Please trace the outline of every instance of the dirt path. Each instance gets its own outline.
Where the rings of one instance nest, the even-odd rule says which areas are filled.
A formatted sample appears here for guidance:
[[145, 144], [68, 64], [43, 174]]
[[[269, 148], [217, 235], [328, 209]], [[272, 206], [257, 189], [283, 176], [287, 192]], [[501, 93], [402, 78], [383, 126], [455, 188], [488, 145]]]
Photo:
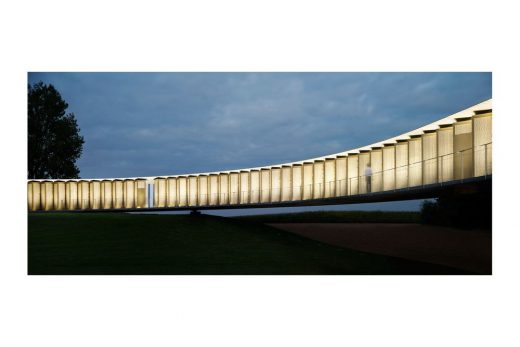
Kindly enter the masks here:
[[491, 274], [491, 233], [467, 231], [449, 228], [414, 224], [345, 223], [274, 223], [268, 225], [326, 243], [352, 249], [444, 265], [484, 274]]

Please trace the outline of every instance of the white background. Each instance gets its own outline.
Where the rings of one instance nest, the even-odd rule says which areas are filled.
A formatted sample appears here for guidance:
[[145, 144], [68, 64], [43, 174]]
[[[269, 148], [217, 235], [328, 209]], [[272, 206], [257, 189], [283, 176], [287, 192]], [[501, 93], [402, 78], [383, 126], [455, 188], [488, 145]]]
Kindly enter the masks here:
[[[330, 1], [186, 1], [182, 6], [169, 1], [93, 1], [84, 2], [64, 1], [20, 1], [0, 4], [0, 63], [1, 166], [0, 295], [0, 346], [347, 346], [518, 346], [519, 284], [519, 204], [518, 153], [511, 152], [518, 143], [519, 94], [518, 11], [497, 1]], [[26, 193], [26, 100], [28, 71], [493, 71], [494, 90], [494, 185], [493, 276], [188, 276], [27, 276]]]

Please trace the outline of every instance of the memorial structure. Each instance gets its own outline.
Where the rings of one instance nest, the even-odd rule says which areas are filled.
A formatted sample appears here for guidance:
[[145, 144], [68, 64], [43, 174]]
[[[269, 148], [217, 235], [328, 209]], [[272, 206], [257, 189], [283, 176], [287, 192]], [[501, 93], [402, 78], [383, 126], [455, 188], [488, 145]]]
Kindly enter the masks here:
[[427, 192], [437, 192], [446, 187], [467, 182], [492, 179], [492, 100], [490, 99], [430, 124], [398, 136], [362, 147], [313, 159], [262, 167], [249, 168], [225, 171], [166, 176], [92, 179], [28, 180], [28, 207], [30, 211], [111, 211], [115, 210], [128, 211], [141, 209], [176, 210], [317, 205], [376, 201], [401, 200], [410, 197], [433, 197]]

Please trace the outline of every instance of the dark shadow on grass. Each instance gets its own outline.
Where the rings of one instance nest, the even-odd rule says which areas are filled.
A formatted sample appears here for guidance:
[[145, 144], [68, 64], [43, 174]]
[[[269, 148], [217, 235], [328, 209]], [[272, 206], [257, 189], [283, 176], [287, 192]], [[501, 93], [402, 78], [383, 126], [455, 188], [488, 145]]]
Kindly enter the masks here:
[[37, 274], [146, 275], [174, 274], [179, 275], [232, 275], [245, 274], [249, 275], [380, 274], [469, 274], [461, 270], [430, 264], [356, 251], [328, 245], [251, 221], [204, 215], [195, 216], [185, 215], [154, 215], [114, 213], [110, 214], [29, 214], [28, 233], [28, 274]]

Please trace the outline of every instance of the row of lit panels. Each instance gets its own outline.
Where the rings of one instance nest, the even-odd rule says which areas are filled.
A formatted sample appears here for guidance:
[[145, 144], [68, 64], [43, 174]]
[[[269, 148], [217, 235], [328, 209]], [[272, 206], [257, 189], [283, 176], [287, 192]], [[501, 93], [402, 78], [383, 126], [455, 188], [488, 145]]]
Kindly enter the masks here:
[[[484, 112], [468, 118], [459, 119], [453, 124], [441, 126], [436, 130], [425, 131], [422, 135], [415, 135], [406, 140], [401, 140], [358, 153], [307, 162], [246, 171], [170, 177], [160, 177], [153, 179], [153, 207], [172, 207], [264, 203], [286, 201], [294, 201], [337, 197], [398, 189], [491, 174], [491, 140], [492, 112]], [[28, 201], [30, 210], [57, 210], [125, 208], [148, 207], [147, 181], [143, 179], [133, 180], [29, 181]], [[369, 189], [364, 172], [369, 162], [373, 173]]]
[[81, 181], [61, 181], [29, 182], [28, 190], [29, 208], [32, 210], [67, 210], [86, 209], [135, 208], [146, 207], [146, 180], [87, 181], [86, 179]]

